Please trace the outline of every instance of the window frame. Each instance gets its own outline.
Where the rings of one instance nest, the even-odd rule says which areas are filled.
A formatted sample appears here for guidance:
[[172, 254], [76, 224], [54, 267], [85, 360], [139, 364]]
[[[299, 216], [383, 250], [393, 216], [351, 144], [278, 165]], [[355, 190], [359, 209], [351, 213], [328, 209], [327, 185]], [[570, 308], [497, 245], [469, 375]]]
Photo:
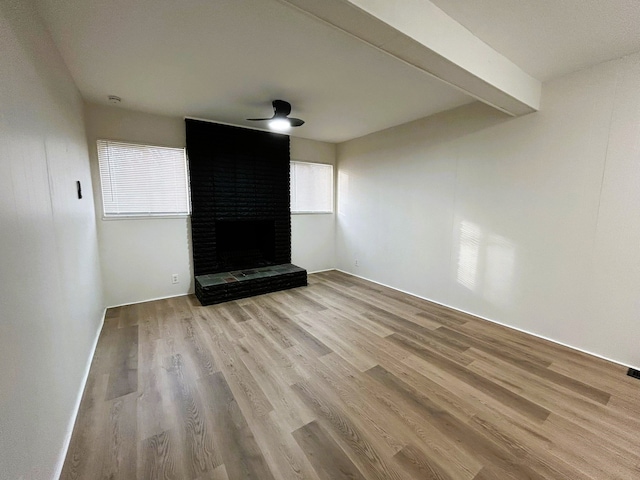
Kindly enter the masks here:
[[[103, 138], [96, 139], [96, 154], [98, 170], [97, 174], [99, 181], [99, 188], [101, 208], [102, 213], [101, 218], [104, 221], [133, 220], [172, 219], [182, 219], [190, 217], [192, 212], [190, 185], [190, 177], [188, 155], [185, 147], [179, 147], [146, 143], [124, 140], [119, 140]], [[187, 204], [187, 213], [160, 213], [156, 214], [152, 213], [106, 213], [105, 208], [102, 173], [100, 167], [100, 142], [104, 142], [125, 145], [166, 149], [182, 151], [184, 159], [185, 179], [185, 189]]]
[[[294, 159], [290, 159], [290, 169], [292, 164], [298, 164], [321, 165], [326, 167], [330, 167], [331, 171], [331, 211], [293, 211], [292, 207], [294, 206], [290, 205], [290, 215], [329, 215], [335, 213], [335, 170], [334, 165], [330, 163], [314, 162], [307, 161]], [[293, 186], [293, 179], [290, 179], [291, 189]]]

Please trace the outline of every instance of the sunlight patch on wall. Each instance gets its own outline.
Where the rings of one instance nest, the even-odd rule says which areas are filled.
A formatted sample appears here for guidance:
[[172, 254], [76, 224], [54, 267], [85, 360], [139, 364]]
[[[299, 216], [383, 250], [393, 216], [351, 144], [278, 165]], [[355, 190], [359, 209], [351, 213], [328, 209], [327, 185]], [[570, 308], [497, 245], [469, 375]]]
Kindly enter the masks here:
[[457, 282], [496, 306], [507, 307], [512, 303], [513, 285], [516, 257], [516, 245], [512, 240], [497, 234], [483, 232], [479, 225], [465, 220], [460, 222], [460, 229], [457, 271]]
[[515, 245], [511, 240], [499, 235], [492, 234], [488, 237], [486, 249], [486, 257], [484, 277], [484, 286], [483, 290], [485, 298], [492, 303], [501, 306], [508, 306], [511, 302], [513, 286], [513, 279], [516, 255]]
[[458, 256], [457, 277], [457, 282], [473, 291], [475, 290], [477, 283], [478, 265], [481, 239], [482, 233], [479, 226], [471, 222], [466, 221], [462, 221], [460, 227], [460, 244]]

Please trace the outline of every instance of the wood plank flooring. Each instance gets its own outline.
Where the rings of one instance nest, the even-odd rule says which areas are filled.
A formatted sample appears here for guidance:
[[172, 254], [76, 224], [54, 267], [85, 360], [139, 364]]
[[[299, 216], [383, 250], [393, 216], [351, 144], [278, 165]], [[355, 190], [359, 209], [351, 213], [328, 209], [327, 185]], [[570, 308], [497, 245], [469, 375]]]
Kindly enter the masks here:
[[640, 479], [640, 382], [625, 375], [625, 368], [336, 271], [309, 275], [309, 286], [202, 308], [194, 297], [188, 296], [110, 309], [98, 344], [61, 478], [66, 479], [286, 480], [393, 479], [485, 480], [490, 479]]

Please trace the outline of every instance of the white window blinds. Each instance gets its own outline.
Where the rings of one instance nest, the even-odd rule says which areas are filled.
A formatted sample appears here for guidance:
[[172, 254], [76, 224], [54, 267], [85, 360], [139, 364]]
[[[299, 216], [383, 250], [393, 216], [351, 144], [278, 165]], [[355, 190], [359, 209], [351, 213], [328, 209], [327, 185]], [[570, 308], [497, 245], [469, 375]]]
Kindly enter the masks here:
[[172, 148], [133, 144], [103, 140], [98, 140], [97, 144], [104, 213], [105, 217], [132, 216], [188, 215], [190, 211], [189, 193], [185, 150], [181, 148]]
[[291, 213], [333, 213], [333, 165], [292, 161], [290, 164], [291, 194]]

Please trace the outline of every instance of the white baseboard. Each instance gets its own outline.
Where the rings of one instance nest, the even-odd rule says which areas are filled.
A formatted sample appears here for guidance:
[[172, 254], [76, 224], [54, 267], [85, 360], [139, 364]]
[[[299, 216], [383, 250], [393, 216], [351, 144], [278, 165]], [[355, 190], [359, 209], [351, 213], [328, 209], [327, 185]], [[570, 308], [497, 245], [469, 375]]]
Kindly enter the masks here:
[[186, 293], [182, 293], [178, 294], [152, 298], [120, 304], [108, 306], [106, 309], [120, 307], [124, 306], [150, 302], [154, 301], [167, 299], [190, 295], [195, 292], [188, 292]]
[[[126, 303], [108, 306], [107, 309], [111, 308], [115, 308], [125, 306], [132, 305], [166, 299], [173, 298], [190, 295], [194, 294], [194, 292], [189, 292], [187, 293], [182, 293], [173, 295], [158, 297], [147, 299]], [[319, 270], [311, 272], [307, 274], [320, 273], [328, 271], [335, 270], [334, 268], [328, 268], [330, 269]]]
[[354, 276], [391, 289], [418, 298], [479, 318], [535, 337], [584, 353], [624, 367], [640, 370], [639, 367], [631, 365], [606, 357], [602, 355], [585, 350], [526, 330], [489, 318], [434, 300], [430, 298], [415, 294], [368, 278], [337, 268], [335, 270], [345, 274]]
[[72, 415], [67, 426], [67, 430], [59, 458], [56, 466], [54, 479], [59, 479], [61, 474], [68, 451], [73, 431], [77, 418], [81, 402], [88, 378], [92, 361], [94, 357], [98, 342], [105, 320], [107, 308], [105, 308], [100, 322], [86, 363], [82, 381], [75, 402]]
[[336, 270], [335, 268], [329, 268], [327, 269], [317, 270], [310, 272], [307, 273], [309, 274], [322, 273], [324, 272]]

